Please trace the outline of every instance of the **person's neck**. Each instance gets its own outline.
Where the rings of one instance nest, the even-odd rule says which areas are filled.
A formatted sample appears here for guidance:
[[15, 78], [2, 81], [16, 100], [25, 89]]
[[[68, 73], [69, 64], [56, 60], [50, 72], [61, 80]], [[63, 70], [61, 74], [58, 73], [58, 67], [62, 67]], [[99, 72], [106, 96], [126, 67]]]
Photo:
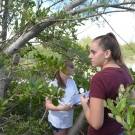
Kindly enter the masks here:
[[113, 61], [109, 61], [107, 62], [103, 65], [102, 69], [109, 67], [121, 68], [119, 67], [121, 66], [119, 66]]

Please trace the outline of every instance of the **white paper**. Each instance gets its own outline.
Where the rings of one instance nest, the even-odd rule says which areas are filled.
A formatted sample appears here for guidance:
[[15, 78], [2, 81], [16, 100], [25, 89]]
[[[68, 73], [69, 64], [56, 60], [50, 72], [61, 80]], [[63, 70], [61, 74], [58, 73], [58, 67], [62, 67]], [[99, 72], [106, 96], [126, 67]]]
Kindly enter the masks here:
[[71, 104], [76, 105], [81, 105], [80, 99], [82, 95], [85, 95], [88, 99], [89, 95], [89, 91], [86, 92], [82, 94], [79, 94], [72, 96], [71, 100]]

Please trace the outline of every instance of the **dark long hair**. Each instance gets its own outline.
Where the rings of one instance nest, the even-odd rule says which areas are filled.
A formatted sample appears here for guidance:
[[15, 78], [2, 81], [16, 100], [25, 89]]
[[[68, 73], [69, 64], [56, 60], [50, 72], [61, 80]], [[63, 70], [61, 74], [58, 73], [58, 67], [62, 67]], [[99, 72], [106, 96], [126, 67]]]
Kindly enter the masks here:
[[120, 46], [114, 34], [112, 33], [108, 33], [105, 35], [103, 35], [95, 38], [93, 41], [98, 40], [99, 40], [100, 38], [99, 45], [103, 50], [103, 51], [110, 50], [111, 52], [112, 59], [116, 62], [116, 64], [120, 66], [121, 67], [123, 67], [130, 75], [132, 79], [132, 76], [128, 68], [125, 63], [124, 64], [123, 57], [121, 51]]
[[[55, 74], [53, 80], [56, 78], [58, 82], [58, 86], [65, 89], [66, 87], [66, 85], [63, 81], [60, 76], [60, 69], [58, 69]], [[67, 60], [64, 61], [64, 65], [63, 69], [67, 69], [65, 68], [69, 67], [71, 68], [74, 69], [74, 65], [71, 61]]]

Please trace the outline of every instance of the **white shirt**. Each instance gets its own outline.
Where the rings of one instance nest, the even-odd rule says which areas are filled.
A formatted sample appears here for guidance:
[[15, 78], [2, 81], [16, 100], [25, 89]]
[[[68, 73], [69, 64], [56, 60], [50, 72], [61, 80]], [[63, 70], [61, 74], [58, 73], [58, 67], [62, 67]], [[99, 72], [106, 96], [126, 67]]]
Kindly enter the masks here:
[[[68, 111], [53, 111], [49, 110], [48, 121], [51, 122], [52, 125], [57, 128], [68, 128], [72, 126], [73, 124], [73, 114], [74, 110], [72, 109]], [[65, 91], [65, 96], [66, 97], [62, 98], [62, 101], [66, 104], [70, 104], [71, 97], [76, 94], [78, 94], [78, 90], [75, 83], [73, 79], [68, 79], [66, 83], [66, 88], [64, 89]], [[57, 81], [56, 79], [50, 83], [50, 85], [53, 84], [54, 86], [58, 86]], [[59, 106], [62, 106], [60, 102], [59, 100]]]

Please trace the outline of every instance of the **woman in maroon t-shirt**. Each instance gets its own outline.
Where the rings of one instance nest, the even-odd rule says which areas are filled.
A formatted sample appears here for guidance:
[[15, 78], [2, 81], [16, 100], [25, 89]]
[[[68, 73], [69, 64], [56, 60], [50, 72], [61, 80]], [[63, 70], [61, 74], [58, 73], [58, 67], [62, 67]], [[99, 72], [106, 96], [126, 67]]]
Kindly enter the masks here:
[[[125, 135], [124, 130], [121, 124], [119, 124], [116, 120], [109, 117], [108, 114], [109, 112], [110, 114], [110, 110], [106, 108], [104, 108], [103, 101], [109, 98], [115, 100], [118, 95], [118, 89], [121, 83], [125, 86], [133, 84], [132, 83], [132, 78], [130, 73], [127, 67], [123, 61], [123, 59], [121, 53], [120, 47], [116, 38], [112, 33], [107, 33], [109, 34], [103, 35], [98, 37], [93, 40], [90, 46], [90, 53], [89, 57], [91, 61], [93, 67], [101, 67], [102, 70], [97, 73], [93, 76], [91, 81], [90, 84], [90, 101], [89, 106], [88, 106], [86, 98], [81, 97], [81, 103], [87, 120], [90, 125], [88, 129], [88, 135]], [[135, 93], [133, 90], [131, 92]]]

